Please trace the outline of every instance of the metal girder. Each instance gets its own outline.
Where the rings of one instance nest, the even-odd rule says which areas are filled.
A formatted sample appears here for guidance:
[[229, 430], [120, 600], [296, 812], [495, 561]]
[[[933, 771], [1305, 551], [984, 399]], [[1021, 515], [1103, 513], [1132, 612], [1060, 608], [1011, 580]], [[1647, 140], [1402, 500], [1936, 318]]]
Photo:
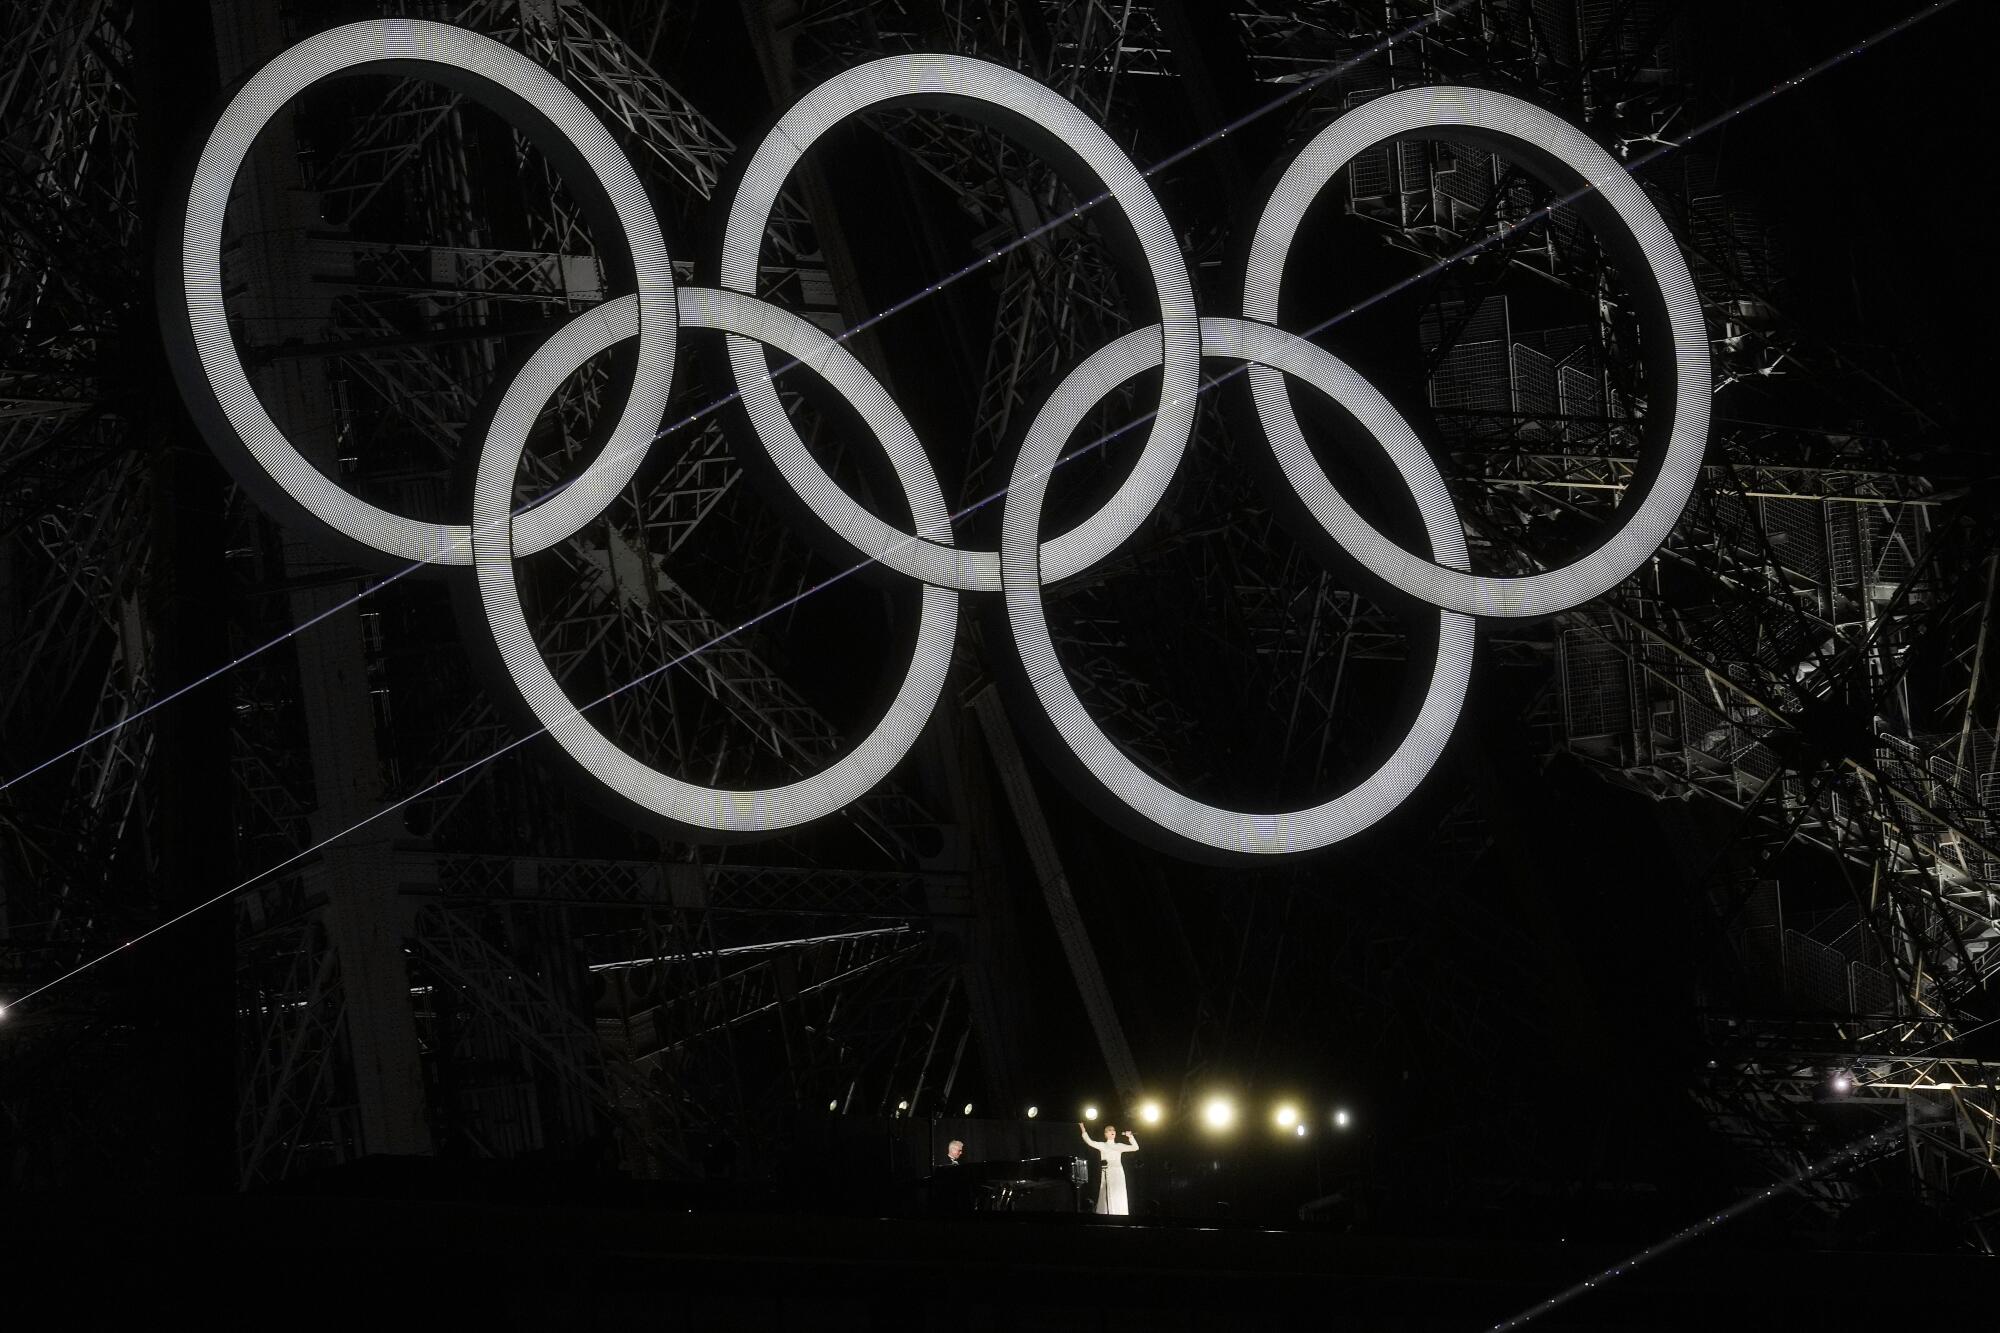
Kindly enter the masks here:
[[[560, 681], [586, 660], [601, 665], [607, 682], [618, 687], [651, 676], [641, 688], [621, 690], [608, 701], [615, 733], [636, 738], [643, 750], [689, 770], [718, 763], [722, 750], [712, 729], [692, 735], [677, 727], [676, 689], [690, 686], [717, 705], [757, 747], [801, 773], [820, 765], [841, 741], [840, 732], [733, 630], [708, 612], [665, 569], [666, 555], [690, 534], [694, 521], [681, 506], [704, 514], [736, 475], [711, 480], [716, 458], [728, 448], [713, 420], [681, 459], [681, 473], [660, 483], [682, 503], [650, 506], [669, 519], [662, 552], [642, 528], [631, 538], [616, 520], [603, 531], [590, 530], [555, 549], [565, 566], [564, 591], [550, 618], [553, 641], [544, 648]], [[456, 445], [456, 428], [474, 409], [464, 385], [420, 347], [400, 349], [394, 376], [370, 365], [361, 376], [423, 425], [441, 450]], [[504, 735], [490, 701], [478, 699], [446, 733], [450, 743], [415, 785], [422, 791], [498, 749]], [[903, 829], [931, 820], [895, 791], [885, 791], [856, 806], [854, 816], [885, 854], [903, 857]], [[435, 827], [485, 773], [476, 768], [423, 802]], [[563, 479], [551, 460], [529, 454], [530, 481], [546, 489]], [[685, 663], [669, 673], [652, 674], [670, 660]], [[630, 519], [633, 507], [620, 502], [617, 519]]]
[[923, 885], [930, 872], [849, 870], [751, 864], [636, 861], [572, 858], [441, 855], [435, 871], [440, 893], [447, 898], [679, 908], [762, 917], [906, 920], [926, 913]]
[[[2000, 1236], [2000, 1063], [1956, 1056], [1948, 1023], [1862, 1014], [1821, 1018], [1733, 1013], [1708, 1018], [1715, 1059], [1701, 1078], [1699, 1094], [1724, 1126], [1763, 1152], [1791, 1161], [1861, 1120], [1902, 1131], [1888, 1164], [1899, 1154], [1920, 1198], [1988, 1254]], [[1824, 1181], [1807, 1195], [1832, 1210], [1860, 1196], [1851, 1171]]]
[[303, 916], [248, 941], [238, 962], [242, 1077], [238, 1116], [239, 1183], [246, 1189], [280, 1180], [296, 1171], [352, 1159], [362, 1151], [363, 1134], [354, 1108], [352, 1078], [346, 1067], [346, 1034], [337, 956], [317, 919]]
[[[10, 128], [0, 153], [0, 448], [0, 618], [10, 627], [0, 651], [7, 683], [0, 691], [0, 733], [7, 737], [0, 823], [11, 830], [0, 866], [0, 940], [23, 966], [67, 966], [103, 936], [143, 916], [151, 899], [151, 861], [145, 834], [154, 732], [142, 715], [153, 694], [151, 632], [140, 576], [150, 545], [151, 467], [122, 402], [119, 339], [139, 267], [135, 104], [124, 70], [131, 57], [129, 7], [106, 0], [74, 6], [53, 1], [28, 5], [0, 35], [0, 117]], [[114, 741], [55, 759], [72, 742], [72, 727], [116, 731]], [[11, 781], [51, 759], [52, 767], [15, 787]]]
[[[552, 1072], [563, 1086], [586, 1097], [589, 1110], [616, 1122], [624, 1132], [624, 1161], [637, 1174], [655, 1177], [686, 1165], [677, 1103], [615, 1059], [603, 1059], [593, 1025], [576, 1008], [559, 976], [541, 975], [502, 952], [462, 912], [435, 905], [419, 913], [412, 942], [419, 968], [469, 1003], [476, 1023], [499, 1024], [512, 1046]], [[524, 1134], [508, 1146], [516, 1152], [546, 1141], [540, 1132]], [[526, 1117], [533, 1109], [532, 1096], [509, 1100], [508, 1110]], [[434, 1043], [446, 1040], [433, 1019]], [[434, 1012], [441, 1005], [434, 991], [428, 997]]]
[[[1651, 567], [1601, 604], [1556, 619], [1541, 654], [1557, 662], [1562, 744], [1616, 780], [1663, 798], [1699, 794], [1745, 811], [1738, 849], [1717, 853], [1717, 866], [1766, 865], [1785, 848], [1820, 845], [1848, 884], [1856, 914], [1845, 942], [1795, 940], [1791, 966], [1812, 958], [1815, 1005], [1886, 1007], [1931, 1036], [1967, 1030], [1991, 1010], [1986, 978], [1997, 961], [1989, 708], [1980, 712], [1991, 526], [1961, 512], [1965, 477], [1926, 477], [1899, 458], [1898, 438], [1935, 425], [1857, 368], [1845, 352], [1802, 339], [1770, 298], [1777, 267], [1768, 228], [1751, 200], [1726, 188], [1699, 154], [1681, 150], [1646, 173], [1684, 248], [1710, 322], [1718, 384], [1715, 435], [1700, 496]], [[1365, 155], [1349, 169], [1349, 211], [1381, 223], [1388, 243], [1438, 265], [1478, 243], [1499, 252], [1441, 269], [1428, 296], [1438, 314], [1426, 327], [1432, 410], [1451, 449], [1448, 472], [1470, 523], [1476, 562], [1513, 573], [1542, 567], [1542, 554], [1516, 534], [1605, 521], [1632, 480], [1644, 388], [1630, 380], [1633, 323], [1596, 247], [1563, 209], [1534, 231], [1514, 226], [1547, 197], [1497, 158], [1451, 144], [1397, 143]], [[1675, 5], [1519, 5], [1492, 0], [1444, 9], [1426, 4], [1231, 5], [1257, 77], [1286, 84], [1317, 77], [1403, 24], [1430, 19], [1419, 33], [1343, 74], [1294, 116], [1298, 132], [1339, 107], [1398, 87], [1470, 78], [1537, 89], [1634, 154], [1670, 140], [1687, 94], [1667, 43]], [[1811, 1121], [1770, 1064], [1736, 1066], [1725, 1054], [1703, 1095], [1719, 1129], [1752, 1142], [1785, 1174], [1813, 1159]], [[1511, 281], [1556, 288], [1597, 309], [1575, 330], [1525, 337], [1510, 325], [1505, 292]], [[1822, 380], [1831, 387], [1826, 429], [1759, 408], [1745, 393]], [[1945, 1181], [1943, 1139], [1978, 1127], [1960, 1118], [1935, 1134], [1910, 1110], [1909, 1152], [1920, 1180]], [[1963, 687], [1927, 717], [1911, 673], [1945, 644]], [[1879, 1059], [1911, 1058], [1919, 1029], [1890, 1030], [1872, 1050]], [[1829, 1201], [1854, 1198], [1853, 1171], [1810, 1187]], [[1758, 954], [1739, 960], [1748, 977], [1778, 965]], [[1742, 894], [1719, 881], [1698, 887], [1739, 904]]]
[[[937, 910], [935, 883], [900, 871], [456, 857], [427, 866], [401, 853], [369, 862], [378, 888], [438, 882], [443, 898], [399, 930], [411, 951], [415, 1021], [433, 1081], [427, 1120], [440, 1139], [498, 1156], [535, 1148], [584, 1153], [603, 1123], [619, 1125], [628, 1167], [645, 1175], [690, 1173], [686, 1133], [732, 1125], [764, 1147], [780, 1106], [704, 1051], [761, 1039], [773, 1019], [794, 1046], [778, 1077], [794, 1107], [799, 1087], [892, 1076], [899, 1065], [876, 1048], [900, 1038], [915, 1007], [944, 974], [934, 949], [902, 938]], [[551, 179], [525, 171], [529, 247], [493, 245], [458, 103], [406, 82], [306, 182], [326, 193], [302, 196], [337, 230], [314, 232], [294, 260], [324, 310], [325, 327], [278, 346], [246, 349], [253, 366], [326, 383], [324, 415], [354, 476], [416, 512], [437, 503], [480, 392], [501, 363], [489, 321], [508, 307], [561, 317], [597, 296], [596, 246]], [[723, 780], [744, 767], [743, 745], [794, 770], [821, 765], [842, 739], [832, 724], [667, 572], [666, 563], [715, 513], [741, 473], [713, 414], [702, 416], [663, 476], [557, 552], [534, 578], [556, 675], [623, 686], [680, 657], [685, 668], [607, 702], [612, 731], [652, 758]], [[683, 200], [707, 195], [733, 147], [581, 4], [476, 4], [463, 17], [553, 68], [619, 127], [642, 171], [677, 180]], [[694, 959], [760, 955], [747, 971], [776, 977], [777, 1002], [674, 980], [715, 1021], [643, 1074], [591, 1018], [591, 1000], [575, 990], [593, 954], [566, 924], [572, 912], [593, 922], [592, 946], [631, 931], [617, 921], [663, 913], [692, 930]], [[284, 769], [281, 716], [300, 702], [283, 653], [238, 696], [258, 716], [238, 754], [242, 806], [271, 841], [294, 835], [322, 783]], [[509, 736], [477, 695], [431, 755], [383, 754], [385, 770], [450, 780], [407, 814], [436, 832]], [[277, 1126], [300, 1118], [294, 1071], [314, 1029], [306, 1025], [269, 1044], [290, 1051], [249, 1090], [245, 1146], [262, 1171], [290, 1170]], [[832, 304], [811, 231], [788, 198], [775, 221], [765, 292], [822, 319]], [[590, 367], [554, 403], [555, 449], [532, 451], [523, 485], [548, 487], [588, 444], [605, 377]], [[849, 816], [889, 866], [916, 864], [905, 833], [933, 817], [891, 789], [872, 796]], [[392, 715], [398, 591], [375, 593], [361, 618], [378, 723]], [[803, 919], [865, 951], [897, 937], [893, 953], [829, 971], [794, 994], [793, 979], [827, 949], [796, 928]], [[378, 205], [399, 199], [426, 223], [422, 245], [383, 237]], [[328, 979], [344, 998], [336, 1037], [354, 1045], [353, 978], [342, 965]], [[372, 1000], [410, 1014], [399, 985], [367, 978]], [[257, 914], [330, 911], [279, 899]], [[801, 1029], [791, 1014], [802, 1005], [831, 1008]], [[363, 1087], [354, 1095], [360, 1115], [381, 1098]]]
[[1113, 1086], [1129, 1103], [1143, 1090], [1140, 1073], [1073, 895], [1062, 861], [997, 693], [989, 684], [971, 703], [1029, 851], [1030, 860]]
[[[1019, 239], [1002, 260], [999, 297], [971, 433], [963, 501], [981, 500], [999, 484], [994, 462], [1042, 383], [1130, 325], [1114, 272], [1088, 218], [1053, 227], [1073, 205], [1051, 168], [990, 129], [919, 110], [872, 113], [864, 118], [922, 171], [941, 183], [984, 228], [980, 243], [998, 246]], [[1031, 73], [1116, 132], [1118, 77], [1138, 58], [1154, 73], [1165, 73], [1151, 7], [1126, 0], [1067, 3], [961, 4], [954, 1], [934, 6], [901, 2], [878, 8], [837, 3], [807, 5], [787, 29], [803, 52], [796, 57], [798, 87], [863, 60], [913, 50], [941, 50], [991, 60]]]
[[[665, 661], [686, 657], [687, 666], [612, 696], [605, 704], [616, 734], [691, 771], [743, 770], [742, 742], [796, 771], [822, 763], [841, 737], [730, 625], [705, 612], [665, 564], [713, 514], [741, 475], [729, 443], [712, 411], [678, 432], [680, 444], [668, 474], [620, 501], [608, 526], [581, 534], [559, 552], [568, 566], [548, 648], [560, 678], [587, 659], [612, 687], [643, 678]], [[490, 251], [445, 250], [459, 282], [443, 301], [425, 300], [419, 313], [434, 326], [462, 331], [456, 343], [395, 338], [407, 308], [385, 306], [393, 282], [350, 289], [337, 308], [355, 351], [341, 362], [368, 394], [444, 459], [458, 451], [458, 434], [495, 365], [490, 345], [477, 342], [488, 309], [483, 292], [465, 278], [574, 271], [594, 257], [590, 244], [551, 180], [527, 200], [535, 232], [555, 253], [509, 253], [501, 264], [480, 262]], [[581, 4], [480, 5], [467, 19], [550, 66], [627, 131], [641, 165], [673, 173], [698, 201], [710, 192], [734, 146]], [[406, 171], [424, 179], [434, 235], [471, 239], [483, 230], [459, 181], [466, 171], [461, 128], [443, 111], [371, 188], [378, 191]], [[504, 739], [489, 703], [479, 698], [444, 733], [445, 749], [417, 767], [419, 791], [448, 776], [465, 773], [422, 799], [415, 815], [437, 829], [485, 775], [467, 767]], [[810, 228], [787, 196], [770, 233], [781, 264], [765, 271], [766, 293], [819, 314], [830, 304]], [[935, 821], [906, 796], [886, 790], [855, 810], [856, 826], [892, 860], [909, 860], [905, 830]], [[589, 444], [599, 381], [587, 372], [557, 403], [564, 440], [556, 458], [573, 458]], [[546, 485], [559, 478], [555, 459], [531, 453], [532, 480]], [[673, 707], [674, 696], [690, 687], [710, 708]], [[334, 158], [341, 181], [357, 178], [352, 154]], [[365, 124], [354, 143], [388, 142], [391, 136]], [[380, 115], [400, 115], [400, 89]], [[520, 288], [511, 280], [495, 293], [505, 300]], [[429, 248], [425, 260], [434, 271], [440, 252]]]

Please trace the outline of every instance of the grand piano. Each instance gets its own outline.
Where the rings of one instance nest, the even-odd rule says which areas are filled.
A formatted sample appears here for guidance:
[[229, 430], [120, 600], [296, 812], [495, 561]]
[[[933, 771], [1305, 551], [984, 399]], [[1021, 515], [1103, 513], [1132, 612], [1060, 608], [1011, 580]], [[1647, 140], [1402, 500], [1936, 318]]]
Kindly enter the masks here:
[[1087, 1160], [1070, 1156], [1048, 1156], [1024, 1159], [968, 1161], [954, 1167], [941, 1167], [929, 1177], [934, 1212], [1080, 1212], [1089, 1178]]

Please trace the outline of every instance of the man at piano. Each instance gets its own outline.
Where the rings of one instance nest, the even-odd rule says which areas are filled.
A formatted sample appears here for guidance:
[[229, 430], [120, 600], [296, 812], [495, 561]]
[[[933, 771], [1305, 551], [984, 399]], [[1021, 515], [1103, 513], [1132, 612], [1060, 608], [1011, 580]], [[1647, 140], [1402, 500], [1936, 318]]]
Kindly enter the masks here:
[[944, 1160], [934, 1171], [930, 1181], [930, 1207], [934, 1214], [960, 1214], [973, 1212], [973, 1172], [963, 1159], [964, 1141], [954, 1139], [948, 1143]]

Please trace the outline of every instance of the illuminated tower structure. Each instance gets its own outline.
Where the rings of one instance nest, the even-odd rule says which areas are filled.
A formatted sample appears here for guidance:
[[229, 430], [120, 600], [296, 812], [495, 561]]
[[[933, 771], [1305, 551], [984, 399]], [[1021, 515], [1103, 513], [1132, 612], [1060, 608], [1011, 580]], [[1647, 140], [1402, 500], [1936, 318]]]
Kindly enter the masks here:
[[[811, 834], [722, 851], [661, 842], [597, 811], [532, 755], [501, 752], [518, 731], [464, 663], [448, 588], [412, 578], [352, 600], [376, 579], [274, 523], [206, 466], [130, 350], [146, 337], [146, 213], [169, 187], [164, 144], [141, 145], [135, 110], [168, 36], [125, 0], [46, 1], [0, 39], [0, 187], [10, 220], [0, 281], [0, 752], [8, 778], [306, 621], [310, 628], [0, 794], [0, 983], [13, 995], [270, 866], [221, 932], [175, 926], [176, 1041], [218, 1023], [238, 1033], [233, 1172], [255, 1186], [370, 1153], [606, 1156], [638, 1175], [686, 1176], [770, 1147], [800, 1113], [1015, 1100], [1024, 1000], [1002, 981], [1046, 909], [1110, 1088], [1196, 1098], [1214, 1078], [1309, 1048], [1327, 1021], [1445, 1054], [1482, 1131], [1533, 1139], [1532, 1104], [1496, 1098], [1578, 985], [1555, 937], [1483, 902], [1475, 872], [1521, 837], [1506, 775], [1470, 758], [1434, 781], [1409, 851], [1285, 868], [1199, 878], [1142, 856], [1115, 885], [1016, 742], [980, 651], [905, 773]], [[1988, 1016], [1999, 860], [1986, 624], [1995, 585], [1992, 525], [1898, 446], [1923, 426], [1889, 396], [1868, 397], [1829, 435], [1784, 395], [1852, 377], [1773, 312], [1779, 267], [1754, 213], [1689, 151], [1645, 171], [1693, 263], [1712, 331], [1721, 403], [1771, 397], [1771, 413], [1720, 413], [1706, 484], [1668, 547], [1614, 595], [1545, 623], [1491, 627], [1482, 640], [1515, 736], [1648, 796], [1714, 929], [1693, 958], [1708, 1024], [1698, 1095], [1713, 1126], [1783, 1175], [1877, 1123], [1902, 1127], [1869, 1161], [1811, 1186], [1831, 1209], [1897, 1172], [1977, 1244], [1995, 1205], [1993, 1072], [1960, 1039]], [[744, 1], [726, 23], [691, 6], [552, 0], [286, 8], [217, 0], [210, 54], [222, 85], [335, 19], [406, 13], [483, 31], [548, 67], [615, 129], [661, 211], [682, 278], [705, 271], [718, 200], [759, 117], [835, 71], [884, 53], [951, 50], [1022, 69], [1082, 106], [1145, 166], [1228, 124], [1231, 134], [1156, 180], [1209, 310], [1240, 310], [1242, 209], [1275, 156], [1343, 109], [1403, 87], [1458, 81], [1521, 91], [1638, 156], [1708, 111], [1685, 97], [1675, 6], [1588, 0], [1280, 4], [1030, 0]], [[328, 84], [272, 125], [231, 208], [231, 316], [262, 396], [321, 467], [378, 503], [437, 518], [453, 503], [465, 424], [520, 349], [602, 295], [605, 250], [543, 157], [497, 119], [433, 82], [377, 79]], [[1483, 567], [1524, 573], [1618, 503], [1646, 402], [1622, 280], [1567, 209], [1519, 230], [1548, 190], [1485, 152], [1432, 141], [1384, 146], [1347, 172], [1338, 234], [1369, 249], [1356, 284], [1399, 278], [1485, 242], [1399, 299], [1416, 344], [1368, 369], [1431, 421]], [[939, 463], [957, 500], [985, 500], [1050, 377], [1146, 316], [1097, 220], [1061, 221], [1077, 196], [1019, 144], [948, 116], [905, 110], [870, 117], [849, 146], [883, 192], [862, 202], [831, 160], [807, 160], [765, 243], [760, 292], [834, 329], [1004, 247], [1000, 260], [851, 345], [916, 417], [968, 443]], [[1256, 443], [1222, 392], [1204, 396], [1198, 450], [1144, 541], [1062, 592], [1058, 641], [1091, 711], [1155, 772], [1217, 795], [1319, 787], [1353, 759], [1343, 738], [1394, 692], [1409, 633], [1297, 545], [1237, 457]], [[811, 610], [723, 637], [831, 571], [747, 485], [726, 412], [682, 428], [606, 518], [524, 567], [543, 652], [576, 693], [613, 690], [606, 730], [637, 753], [719, 784], [810, 771], [839, 749], [856, 696], [798, 644]], [[146, 1024], [122, 961], [68, 984], [3, 1032], [14, 1133], [88, 1144]], [[621, 365], [611, 356], [567, 384], [526, 465], [543, 485], [576, 466]], [[1163, 1019], [1117, 981], [1133, 947], [1168, 961], [1176, 998]], [[1478, 1171], [1479, 1138], [1446, 1132], [1425, 1167], [1440, 1196]], [[903, 594], [839, 590], [838, 615], [892, 625]], [[727, 388], [695, 346], [680, 359], [688, 408]], [[962, 407], [924, 405], [924, 379], [949, 380]], [[702, 70], [762, 70], [753, 94]], [[827, 415], [808, 393], [789, 405], [814, 430]], [[70, 1111], [20, 1088], [71, 1086]], [[1320, 274], [1317, 297], [1368, 295]], [[1250, 713], [1277, 721], [1221, 744]]]
[[[1805, 1186], [1831, 1216], [1864, 1193], [1903, 1193], [1989, 1253], [2000, 1192], [1990, 1149], [1996, 1126], [1992, 1052], [1966, 1039], [1991, 1019], [1997, 823], [1990, 645], [1996, 533], [1990, 506], [1923, 409], [1856, 365], [1854, 352], [1803, 332], [1778, 315], [1783, 264], [1752, 196], [1719, 183], [1699, 144], [1640, 169], [1693, 263], [1716, 353], [1717, 416], [1706, 486], [1652, 567], [1600, 602], [1553, 620], [1535, 651], [1553, 659], [1552, 732], [1558, 748], [1613, 782], [1645, 793], [1709, 920], [1690, 950], [1705, 1028], [1697, 1096], [1714, 1125], [1783, 1177], [1871, 1131], [1887, 1129], [1860, 1161]], [[1474, 539], [1499, 569], [1535, 569], [1538, 536], [1608, 511], [1632, 476], [1632, 421], [1645, 407], [1618, 285], [1564, 210], [1516, 239], [1496, 239], [1547, 197], [1505, 162], [1452, 144], [1402, 144], [1350, 172], [1350, 210], [1377, 223], [1384, 241], [1428, 260], [1486, 241], [1488, 253], [1432, 286], [1422, 324], [1428, 395]], [[1686, 96], [1689, 34], [1673, 4], [1469, 4], [1336, 84], [1302, 119], [1412, 83], [1460, 81], [1530, 88], [1638, 161], [1718, 109]], [[1308, 79], [1372, 45], [1387, 25], [1430, 17], [1432, 5], [1233, 5], [1249, 60], [1270, 83]], [[1600, 312], [1577, 321], [1549, 315], [1551, 287]]]
[[[1662, 841], [1679, 849], [1704, 932], [1689, 954], [1704, 1019], [1697, 1098], [1711, 1125], [1781, 1176], [1884, 1124], [1903, 1128], [1809, 1189], [1834, 1214], [1864, 1193], [1906, 1190], [1982, 1248], [1994, 1204], [1992, 1067], [1960, 1039], [1985, 1021], [1994, 915], [1992, 696], [1986, 645], [1995, 533], [1918, 408], [1854, 371], [1853, 353], [1811, 338], [1777, 314], [1782, 260], [1751, 196], [1720, 183], [1701, 149], [1658, 151], [1716, 108], [1691, 98], [1679, 5], [1485, 2], [1384, 4], [1152, 5], [787, 6], [789, 91], [872, 54], [949, 48], [1030, 69], [1102, 116], [1147, 164], [1222, 124], [1232, 133], [1197, 169], [1159, 177], [1212, 309], [1236, 306], [1230, 211], [1199, 198], [1202, 183], [1227, 197], [1265, 167], [1230, 154], [1229, 141], [1291, 146], [1339, 111], [1400, 88], [1450, 81], [1513, 89], [1561, 110], [1638, 162], [1692, 261], [1711, 328], [1721, 412], [1705, 486], [1678, 532], [1645, 572], [1603, 601], [1543, 624], [1489, 626], [1486, 658], [1510, 680], [1524, 735], [1653, 800]], [[1406, 256], [1393, 281], [1478, 245], [1479, 256], [1416, 283], [1421, 381], [1407, 386], [1429, 411], [1484, 567], [1522, 573], [1564, 560], [1565, 537], [1604, 519], [1630, 482], [1646, 395], [1624, 283], [1569, 209], [1527, 228], [1552, 193], [1517, 166], [1461, 144], [1407, 141], [1372, 152], [1347, 171], [1347, 233]], [[1257, 875], [1255, 893], [1190, 897], [1152, 882], [1119, 906], [1169, 923], [1196, 998], [1182, 1101], [1212, 1072], [1318, 1021], [1305, 975], [1317, 965], [1342, 976], [1351, 1013], [1456, 1049], [1469, 1099], [1509, 1078], [1507, 1050], [1541, 1043], [1535, 1014], [1577, 999], [1557, 934], [1615, 951], [1584, 922], [1527, 934], [1485, 912], [1464, 877], [1521, 816], [1499, 775], [1472, 762], [1422, 849], [1378, 875], [1343, 863], [1348, 888], [1329, 895], [1311, 871]], [[1195, 711], [1214, 677], [1172, 679], [1174, 606], [1193, 587], [1250, 681], [1289, 726], [1256, 753], [1294, 778], [1319, 779], [1328, 739], [1359, 714], [1348, 665], [1402, 656], [1402, 627], [1301, 557], [1260, 496], [1191, 459], [1174, 532], [1066, 588], [1065, 661], [1121, 743], [1185, 784], [1210, 778], [1230, 710]], [[1131, 325], [1101, 234], [1060, 219], [1072, 196], [982, 131], [912, 115], [873, 124], [994, 239], [1026, 236], [999, 278], [966, 495], [982, 497], [980, 441], [1004, 438], [1024, 381]], [[1442, 957], [1486, 959], [1506, 980], [1492, 988], [1461, 970], [1414, 984], [1376, 972], [1377, 952], [1416, 934]], [[1297, 948], [1298, 936], [1359, 943], [1332, 962]], [[1206, 411], [1203, 438], [1229, 440], [1233, 418]], [[1194, 109], [1173, 137], [1166, 100]], [[1272, 113], [1261, 109], [1302, 84], [1314, 90]]]

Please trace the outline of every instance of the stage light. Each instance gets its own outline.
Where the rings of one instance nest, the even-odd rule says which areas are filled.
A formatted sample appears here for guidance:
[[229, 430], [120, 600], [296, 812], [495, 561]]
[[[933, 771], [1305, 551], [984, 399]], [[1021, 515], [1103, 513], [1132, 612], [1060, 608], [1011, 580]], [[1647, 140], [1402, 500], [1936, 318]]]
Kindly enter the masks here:
[[1028, 1118], [1036, 1118], [1038, 1115], [1038, 1106], [1032, 1105], [1027, 1108], [1026, 1114]]
[[909, 1109], [909, 1103], [906, 1101], [899, 1101], [897, 1108], [898, 1113], [907, 1113]]
[[1299, 1123], [1299, 1113], [1296, 1107], [1287, 1103], [1278, 1105], [1274, 1113], [1274, 1123], [1281, 1128], [1290, 1128]]
[[1852, 1091], [1853, 1083], [1851, 1077], [1846, 1070], [1834, 1072], [1830, 1082], [1831, 1090], [1837, 1095], [1844, 1095]]
[[1139, 1114], [1142, 1120], [1149, 1125], [1159, 1123], [1162, 1117], [1162, 1110], [1157, 1102], [1148, 1101], [1139, 1108]]
[[1234, 1105], [1225, 1097], [1214, 1097], [1207, 1102], [1203, 1111], [1204, 1120], [1213, 1129], [1220, 1130], [1228, 1128], [1233, 1122], [1236, 1114]]
[[1093, 1105], [1089, 1105], [1084, 1108], [1083, 1114], [1086, 1121], [1094, 1122], [1098, 1117], [1098, 1109]]
[[966, 1103], [963, 1108], [963, 1115], [967, 1116], [971, 1116], [974, 1108], [972, 1103]]
[[1295, 1132], [1298, 1137], [1304, 1137], [1307, 1132], [1305, 1124], [1301, 1123], [1295, 1127]]
[[830, 1112], [837, 1112], [838, 1106], [838, 1099], [829, 1100], [828, 1108]]
[[1334, 1123], [1337, 1128], [1344, 1129], [1348, 1128], [1351, 1122], [1350, 1113], [1345, 1109], [1340, 1109], [1335, 1112]]

